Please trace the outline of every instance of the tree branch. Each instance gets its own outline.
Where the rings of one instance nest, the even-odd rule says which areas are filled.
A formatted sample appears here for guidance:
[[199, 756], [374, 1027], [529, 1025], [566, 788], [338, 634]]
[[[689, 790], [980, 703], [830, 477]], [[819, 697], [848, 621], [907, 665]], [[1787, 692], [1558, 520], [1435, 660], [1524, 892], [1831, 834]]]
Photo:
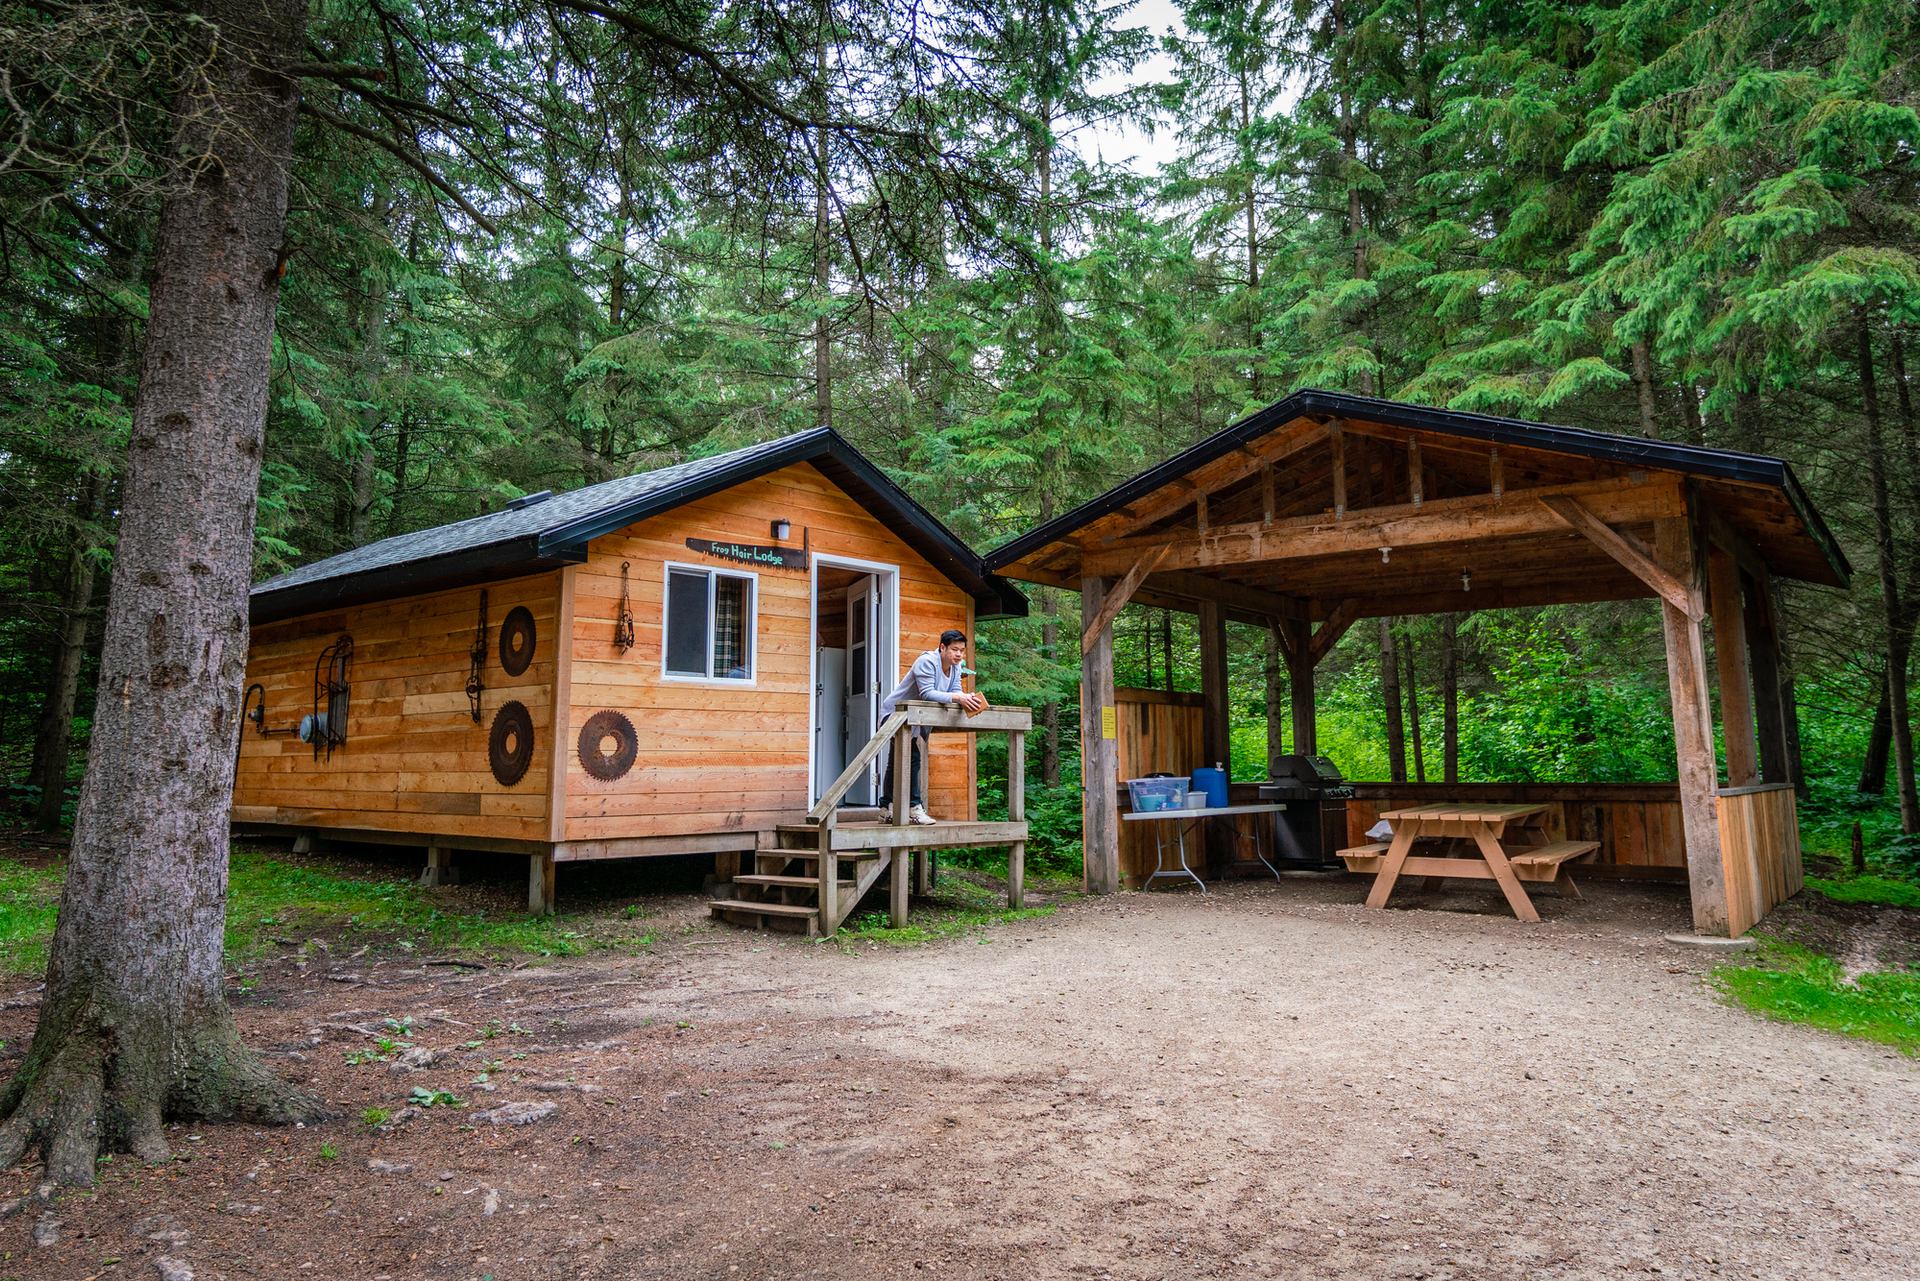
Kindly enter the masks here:
[[417, 154], [377, 131], [358, 124], [327, 109], [304, 100], [299, 109], [328, 125], [362, 139], [386, 151], [419, 174], [433, 187], [454, 203], [477, 225], [490, 234], [497, 235], [499, 230], [496, 224], [476, 208], [449, 182], [437, 173]]

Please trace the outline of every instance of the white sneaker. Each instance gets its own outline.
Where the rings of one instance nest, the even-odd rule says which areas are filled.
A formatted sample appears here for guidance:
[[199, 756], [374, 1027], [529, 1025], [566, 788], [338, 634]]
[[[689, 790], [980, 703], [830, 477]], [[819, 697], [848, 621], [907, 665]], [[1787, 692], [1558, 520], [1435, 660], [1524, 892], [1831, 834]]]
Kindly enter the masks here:
[[924, 805], [915, 805], [910, 810], [908, 816], [908, 823], [918, 825], [934, 825], [937, 821], [928, 811]]

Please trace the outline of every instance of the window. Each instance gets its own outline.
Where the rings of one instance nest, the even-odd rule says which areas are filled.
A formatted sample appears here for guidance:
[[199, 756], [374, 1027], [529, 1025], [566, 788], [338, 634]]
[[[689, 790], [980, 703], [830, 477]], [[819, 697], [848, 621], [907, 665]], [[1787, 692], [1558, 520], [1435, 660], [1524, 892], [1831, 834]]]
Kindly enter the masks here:
[[753, 575], [676, 566], [668, 566], [665, 606], [664, 672], [667, 676], [704, 679], [752, 681], [754, 672], [755, 594], [756, 580]]

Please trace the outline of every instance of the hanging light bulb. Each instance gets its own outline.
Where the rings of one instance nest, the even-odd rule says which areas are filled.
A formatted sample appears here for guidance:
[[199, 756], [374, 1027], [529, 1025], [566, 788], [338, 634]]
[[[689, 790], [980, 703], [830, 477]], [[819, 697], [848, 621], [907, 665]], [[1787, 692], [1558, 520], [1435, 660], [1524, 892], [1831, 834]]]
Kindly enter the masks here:
[[1472, 576], [1470, 569], [1463, 568], [1460, 575], [1461, 584], [1463, 592], [1467, 592], [1471, 590]]
[[1381, 557], [1383, 565], [1389, 563], [1390, 559], [1391, 548], [1383, 546], [1380, 550]]

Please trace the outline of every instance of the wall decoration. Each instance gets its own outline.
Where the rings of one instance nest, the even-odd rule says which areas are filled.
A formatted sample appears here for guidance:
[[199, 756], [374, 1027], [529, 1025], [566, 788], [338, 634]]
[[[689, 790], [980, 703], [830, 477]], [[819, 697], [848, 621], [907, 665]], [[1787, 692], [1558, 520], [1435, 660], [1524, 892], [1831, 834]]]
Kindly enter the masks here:
[[502, 625], [499, 642], [499, 656], [501, 667], [509, 676], [518, 676], [526, 671], [533, 658], [536, 642], [535, 622], [531, 613], [525, 606], [515, 606], [507, 615]]
[[478, 612], [476, 630], [470, 653], [470, 671], [465, 690], [470, 702], [470, 712], [472, 720], [476, 725], [482, 722], [482, 695], [484, 691], [484, 667], [487, 654], [488, 632], [488, 592], [483, 587], [479, 594]]
[[702, 539], [689, 537], [685, 541], [688, 549], [722, 559], [765, 568], [803, 570], [808, 567], [809, 557], [806, 549], [775, 546], [744, 544], [730, 541]]
[[301, 720], [297, 737], [313, 746], [314, 760], [320, 760], [323, 749], [329, 762], [334, 748], [346, 743], [350, 687], [348, 676], [354, 646], [351, 635], [341, 634], [334, 643], [324, 648], [315, 662], [313, 711]]
[[583, 769], [595, 779], [611, 782], [627, 774], [635, 762], [638, 747], [637, 734], [631, 720], [620, 712], [601, 709], [588, 718], [578, 737], [578, 755]]
[[513, 700], [503, 705], [494, 717], [489, 738], [489, 763], [495, 779], [503, 786], [512, 787], [524, 777], [532, 760], [535, 744], [534, 730], [530, 713], [523, 703]]
[[624, 560], [621, 565], [621, 590], [615, 629], [614, 642], [618, 651], [623, 653], [634, 645], [636, 636], [635, 623], [631, 610], [629, 580], [630, 562]]

